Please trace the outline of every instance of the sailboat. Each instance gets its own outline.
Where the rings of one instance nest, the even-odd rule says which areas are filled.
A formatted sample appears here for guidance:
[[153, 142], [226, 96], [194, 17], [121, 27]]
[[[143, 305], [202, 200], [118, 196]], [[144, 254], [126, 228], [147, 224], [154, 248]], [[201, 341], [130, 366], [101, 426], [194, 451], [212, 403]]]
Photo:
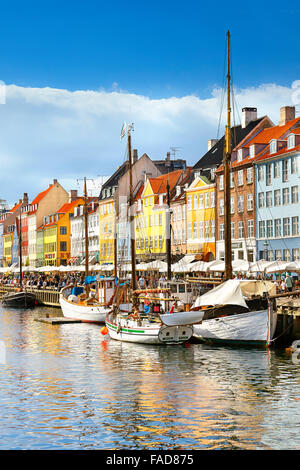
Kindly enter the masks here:
[[208, 341], [214, 343], [223, 343], [233, 345], [269, 346], [273, 339], [276, 327], [277, 317], [275, 303], [272, 299], [272, 295], [276, 294], [276, 289], [274, 283], [266, 281], [252, 280], [232, 280], [231, 227], [230, 192], [231, 133], [231, 119], [230, 88], [231, 84], [230, 69], [230, 34], [228, 30], [227, 35], [227, 124], [225, 130], [225, 145], [223, 162], [224, 170], [224, 212], [225, 266], [224, 282], [204, 295], [198, 297], [191, 309], [195, 310], [202, 309], [204, 316], [202, 323], [194, 326], [194, 337], [202, 341]]
[[[23, 275], [22, 274], [22, 238], [21, 231], [22, 225], [21, 218], [21, 214], [20, 212], [19, 225], [19, 263], [20, 267], [19, 276], [19, 287], [16, 292], [10, 293], [5, 294], [2, 299], [2, 305], [7, 307], [16, 308], [33, 308], [36, 304], [36, 299], [35, 294], [31, 292], [27, 292], [27, 291], [23, 289], [22, 280]], [[18, 224], [16, 218], [16, 227]]]
[[[193, 336], [193, 325], [201, 321], [205, 312], [200, 311], [184, 312], [176, 312], [174, 299], [170, 297], [169, 290], [164, 288], [137, 290], [135, 249], [133, 203], [132, 161], [131, 150], [131, 132], [134, 126], [130, 125], [127, 130], [128, 159], [129, 165], [129, 213], [131, 264], [131, 301], [129, 311], [123, 310], [118, 303], [115, 302], [113, 309], [106, 317], [106, 327], [111, 338], [120, 341], [147, 344], [179, 344], [187, 341]], [[171, 308], [169, 308], [170, 301], [172, 304]], [[170, 267], [170, 257], [168, 264]]]
[[102, 278], [98, 281], [95, 282], [97, 286], [96, 291], [90, 290], [90, 282], [94, 282], [94, 278], [89, 276], [89, 261], [88, 238], [88, 216], [87, 193], [86, 178], [84, 178], [84, 210], [85, 232], [85, 286], [68, 285], [61, 290], [59, 300], [64, 317], [91, 323], [104, 323], [106, 315], [111, 309], [111, 304], [114, 292], [114, 279], [110, 278]]

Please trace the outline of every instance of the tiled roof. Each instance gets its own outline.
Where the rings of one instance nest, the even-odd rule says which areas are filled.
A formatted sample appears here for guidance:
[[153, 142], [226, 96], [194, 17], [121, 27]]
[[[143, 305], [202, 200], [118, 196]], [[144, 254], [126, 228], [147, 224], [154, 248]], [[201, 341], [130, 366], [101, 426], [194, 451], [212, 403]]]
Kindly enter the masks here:
[[[66, 203], [56, 212], [59, 213], [66, 213], [70, 211], [78, 202], [83, 201], [83, 198], [77, 198], [77, 199], [71, 202]], [[90, 198], [93, 199], [95, 198]]]
[[51, 185], [45, 190], [39, 193], [36, 197], [31, 203], [31, 205], [38, 204], [45, 196], [51, 189], [54, 185], [53, 184]]
[[271, 158], [285, 154], [292, 153], [300, 150], [300, 144], [288, 150], [286, 146], [285, 146], [277, 152], [275, 153], [270, 154], [269, 150], [267, 153], [261, 152], [258, 157], [254, 158], [256, 164], [257, 161], [261, 161], [266, 159]]
[[252, 139], [247, 142], [248, 143], [242, 146], [248, 148], [249, 147], [253, 144], [257, 143], [258, 144], [267, 144], [273, 139], [278, 139], [285, 136], [287, 132], [295, 126], [300, 120], [300, 118], [296, 118], [296, 119], [290, 121], [284, 125], [280, 126], [276, 126], [264, 129], [260, 132]]
[[[223, 136], [194, 166], [193, 169], [197, 169], [210, 168], [218, 166], [222, 163], [223, 159], [223, 155], [225, 142], [225, 136]], [[265, 118], [265, 116], [252, 121], [243, 129], [241, 125], [232, 127], [231, 130], [231, 134], [233, 145], [234, 147], [238, 145], [250, 132], [254, 130], [257, 125]]]
[[173, 172], [153, 178], [149, 178], [149, 181], [151, 186], [154, 193], [155, 194], [163, 194], [167, 192], [167, 183], [169, 182], [170, 191], [174, 186], [175, 186], [178, 180], [182, 173], [182, 170], [178, 170]]

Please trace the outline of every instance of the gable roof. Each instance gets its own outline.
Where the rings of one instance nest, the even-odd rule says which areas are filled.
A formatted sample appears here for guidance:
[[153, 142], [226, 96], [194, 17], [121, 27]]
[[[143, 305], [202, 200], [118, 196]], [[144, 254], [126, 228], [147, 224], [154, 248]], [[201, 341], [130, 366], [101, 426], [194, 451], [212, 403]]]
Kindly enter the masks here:
[[39, 203], [46, 195], [52, 188], [55, 185], [53, 184], [51, 185], [45, 190], [39, 193], [36, 197], [31, 203], [30, 205], [34, 205]]
[[[223, 136], [211, 149], [207, 151], [205, 155], [194, 165], [193, 169], [210, 168], [218, 166], [222, 163], [223, 159], [224, 150], [225, 142], [225, 134]], [[231, 136], [234, 148], [236, 146], [260, 123], [266, 118], [266, 115], [251, 122], [244, 128], [240, 125], [232, 127], [231, 130]]]

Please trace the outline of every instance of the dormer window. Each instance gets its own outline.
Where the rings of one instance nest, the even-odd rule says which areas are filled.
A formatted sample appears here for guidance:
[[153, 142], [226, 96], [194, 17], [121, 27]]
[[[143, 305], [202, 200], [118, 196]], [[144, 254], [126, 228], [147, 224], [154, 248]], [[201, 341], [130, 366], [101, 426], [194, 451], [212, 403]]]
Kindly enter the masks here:
[[277, 151], [277, 141], [278, 140], [275, 139], [271, 140], [270, 145], [270, 154], [276, 153]]
[[296, 135], [292, 134], [288, 136], [287, 143], [287, 148], [290, 149], [294, 147], [295, 147], [295, 136]]
[[159, 197], [159, 205], [163, 205], [163, 194], [160, 194]]
[[255, 146], [254, 144], [250, 146], [250, 158], [254, 158], [255, 156]]
[[238, 149], [237, 157], [237, 161], [239, 162], [242, 161], [243, 155], [243, 149]]

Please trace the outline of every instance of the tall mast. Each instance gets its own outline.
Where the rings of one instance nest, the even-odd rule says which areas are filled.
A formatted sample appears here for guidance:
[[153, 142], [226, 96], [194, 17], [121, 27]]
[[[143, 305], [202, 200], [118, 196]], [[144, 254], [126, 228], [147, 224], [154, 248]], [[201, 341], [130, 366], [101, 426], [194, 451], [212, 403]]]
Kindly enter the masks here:
[[167, 207], [168, 205], [167, 212], [167, 237], [166, 241], [167, 257], [167, 276], [168, 280], [171, 280], [171, 223], [170, 202], [170, 192], [169, 179], [167, 182]]
[[85, 276], [88, 276], [89, 272], [89, 261], [88, 242], [88, 215], [87, 198], [87, 194], [86, 177], [84, 177], [84, 211], [85, 231]]
[[129, 172], [129, 213], [130, 235], [131, 261], [132, 290], [136, 290], [137, 287], [136, 282], [136, 270], [135, 247], [134, 217], [133, 210], [133, 189], [132, 170], [132, 166], [131, 143], [131, 131], [134, 125], [128, 125], [128, 150]]
[[232, 279], [232, 265], [231, 242], [231, 223], [230, 192], [230, 174], [231, 152], [231, 113], [230, 90], [231, 81], [230, 72], [230, 34], [227, 30], [227, 124], [225, 130], [225, 142], [224, 157], [223, 161], [224, 165], [224, 232], [225, 254], [225, 280]]
[[19, 231], [19, 254], [20, 272], [20, 278], [19, 282], [20, 290], [22, 290], [22, 245], [22, 240], [21, 231], [22, 225], [21, 218], [22, 206], [21, 209], [20, 214]]

